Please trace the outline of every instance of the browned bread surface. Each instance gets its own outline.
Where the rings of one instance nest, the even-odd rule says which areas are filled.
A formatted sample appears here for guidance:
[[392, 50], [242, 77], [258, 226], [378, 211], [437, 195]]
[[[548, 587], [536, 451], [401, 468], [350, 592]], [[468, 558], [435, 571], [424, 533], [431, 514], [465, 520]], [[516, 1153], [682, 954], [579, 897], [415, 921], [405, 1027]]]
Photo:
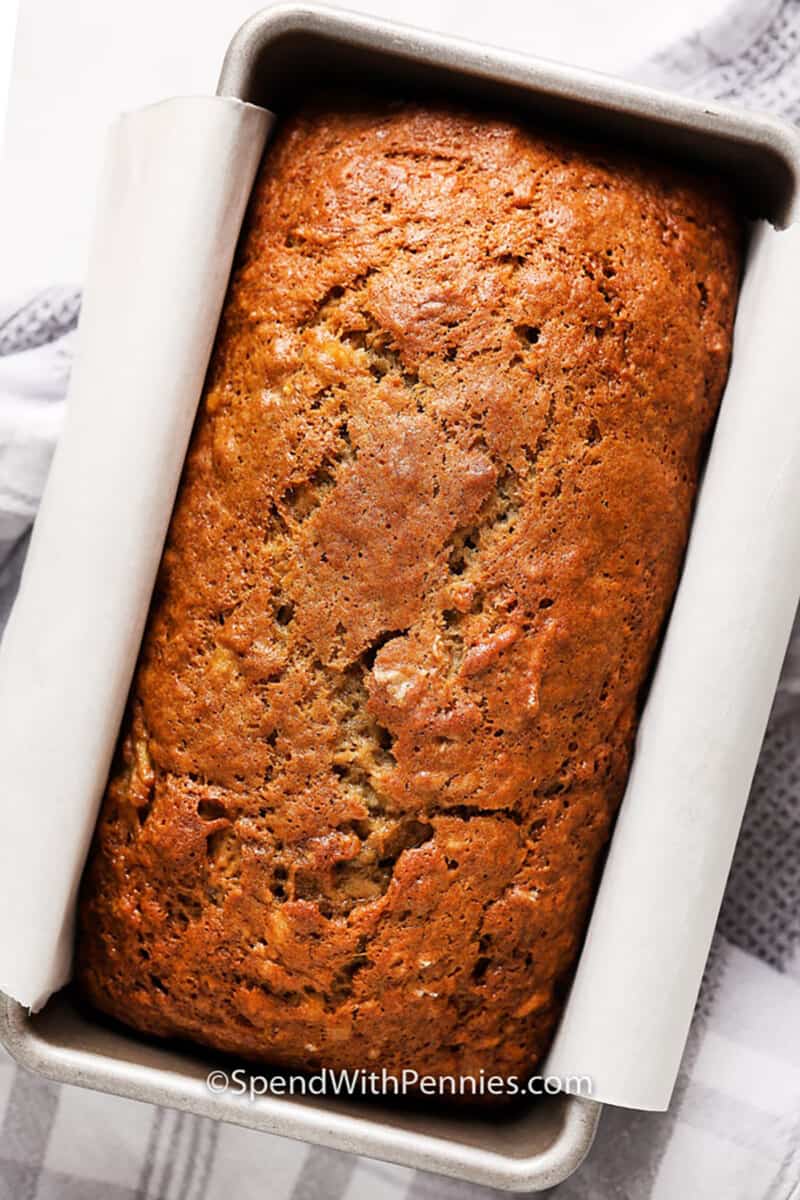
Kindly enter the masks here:
[[528, 1072], [546, 1050], [581, 942], [605, 843], [626, 779], [642, 691], [680, 570], [701, 457], [726, 378], [739, 269], [740, 227], [713, 187], [666, 168], [541, 136], [509, 121], [433, 107], [367, 101], [310, 106], [284, 123], [257, 183], [167, 541], [129, 708], [82, 890], [77, 972], [94, 1004], [145, 1032], [186, 1036], [247, 1058], [302, 1066], [416, 1068], [427, 1073]]

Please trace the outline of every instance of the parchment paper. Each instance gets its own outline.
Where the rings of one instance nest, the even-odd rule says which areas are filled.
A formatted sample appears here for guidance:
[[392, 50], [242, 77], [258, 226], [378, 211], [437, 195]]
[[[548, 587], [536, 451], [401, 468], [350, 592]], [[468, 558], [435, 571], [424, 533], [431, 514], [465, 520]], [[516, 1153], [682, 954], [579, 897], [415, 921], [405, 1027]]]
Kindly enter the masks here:
[[[109, 765], [243, 211], [270, 122], [269, 114], [228, 100], [173, 101], [122, 119], [113, 136], [101, 196], [67, 425], [54, 462], [18, 599], [0, 653], [0, 774], [4, 825], [0, 848], [0, 987], [34, 1009], [69, 977], [75, 893]], [[800, 272], [800, 230], [756, 229], [737, 320], [733, 365], [697, 509], [685, 570], [640, 731], [633, 769], [578, 972], [546, 1070], [556, 1075], [590, 1075], [596, 1098], [633, 1107], [664, 1108], [669, 1100], [800, 588], [800, 412], [793, 301]]]
[[0, 650], [0, 786], [2, 790], [2, 833], [0, 837], [0, 988], [35, 1010], [69, 977], [75, 895], [121, 719], [167, 525], [223, 299], [242, 218], [271, 119], [265, 111], [234, 100], [204, 97], [169, 101], [120, 118], [112, 131], [101, 185], [79, 333], [79, 351], [69, 391], [66, 420], [35, 527], [19, 593]]

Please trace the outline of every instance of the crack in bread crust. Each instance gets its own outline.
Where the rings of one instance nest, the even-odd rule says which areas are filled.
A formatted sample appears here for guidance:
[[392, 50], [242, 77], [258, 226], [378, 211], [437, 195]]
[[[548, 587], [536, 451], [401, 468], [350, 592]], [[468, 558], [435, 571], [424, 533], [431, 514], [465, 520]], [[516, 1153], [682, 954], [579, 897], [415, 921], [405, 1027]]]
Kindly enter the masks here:
[[597, 147], [569, 144], [487, 115], [342, 97], [313, 104], [284, 123], [256, 185], [167, 542], [130, 701], [82, 889], [77, 976], [95, 1005], [146, 1032], [190, 1037], [247, 1058], [306, 1066], [416, 1068], [427, 1073], [525, 1073], [545, 1053], [578, 952], [607, 837], [625, 784], [641, 698], [681, 565], [698, 471], [727, 370], [742, 237], [736, 216], [707, 183]]

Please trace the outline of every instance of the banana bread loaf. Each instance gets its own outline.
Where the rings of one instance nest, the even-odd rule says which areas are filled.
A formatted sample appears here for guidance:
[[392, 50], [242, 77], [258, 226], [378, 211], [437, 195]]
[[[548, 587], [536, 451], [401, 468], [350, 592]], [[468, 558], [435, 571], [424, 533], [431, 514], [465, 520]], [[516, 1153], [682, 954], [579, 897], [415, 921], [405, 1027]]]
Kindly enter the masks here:
[[733, 209], [712, 184], [670, 168], [540, 134], [515, 122], [443, 107], [342, 98], [313, 103], [286, 121], [267, 155], [253, 197], [163, 557], [130, 703], [81, 894], [78, 979], [95, 1006], [146, 1033], [187, 1037], [247, 1059], [307, 1067], [417, 1069], [428, 1074], [530, 1073], [546, 1050], [577, 958], [609, 830], [624, 788], [642, 694], [681, 566], [702, 455], [726, 378], [740, 263], [741, 230]]

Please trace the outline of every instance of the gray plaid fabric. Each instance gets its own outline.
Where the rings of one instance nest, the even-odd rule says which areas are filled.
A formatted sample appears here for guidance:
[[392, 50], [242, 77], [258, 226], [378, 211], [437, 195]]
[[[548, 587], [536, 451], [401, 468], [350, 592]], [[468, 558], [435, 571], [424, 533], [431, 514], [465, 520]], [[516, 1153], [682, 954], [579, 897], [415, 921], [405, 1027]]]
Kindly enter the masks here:
[[[607, 1110], [594, 1150], [579, 1173], [554, 1191], [564, 1200], [800, 1200], [800, 788], [800, 630], [789, 653], [746, 816], [674, 1101], [666, 1115]], [[0, 1070], [0, 1200], [246, 1200], [267, 1195], [274, 1200], [444, 1200], [495, 1196], [490, 1191], [383, 1164], [36, 1079], [1, 1057]], [[637, 74], [646, 81], [666, 84], [689, 94], [746, 104], [800, 121], [800, 0], [739, 0], [712, 27], [657, 56]], [[79, 295], [67, 288], [0, 315], [0, 420], [3, 413], [3, 362], [14, 356], [37, 362], [56, 379], [76, 320]], [[0, 627], [14, 591], [25, 544], [25, 528], [33, 513], [47, 447], [34, 478], [8, 450], [0, 423]], [[14, 518], [3, 536], [2, 515], [7, 509]]]
[[0, 357], [16, 354], [54, 342], [76, 329], [80, 307], [80, 289], [73, 287], [54, 287], [25, 302], [10, 306], [0, 321]]

